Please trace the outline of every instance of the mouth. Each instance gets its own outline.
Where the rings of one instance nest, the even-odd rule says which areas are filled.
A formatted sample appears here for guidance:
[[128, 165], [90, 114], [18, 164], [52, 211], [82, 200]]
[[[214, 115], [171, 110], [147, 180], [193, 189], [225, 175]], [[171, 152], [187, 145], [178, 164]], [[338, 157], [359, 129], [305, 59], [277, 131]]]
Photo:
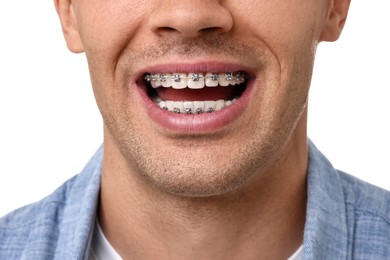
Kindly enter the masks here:
[[180, 72], [170, 73], [158, 73], [152, 72], [143, 74], [143, 79], [147, 89], [147, 94], [150, 100], [159, 108], [176, 114], [195, 115], [199, 115], [207, 113], [213, 113], [229, 107], [236, 103], [240, 98], [247, 88], [249, 76], [245, 71], [236, 71], [232, 72], [198, 72], [184, 73]]
[[143, 121], [161, 133], [177, 135], [213, 135], [234, 129], [242, 124], [246, 124], [247, 117], [245, 111], [250, 107], [255, 83], [259, 81], [252, 69], [233, 64], [214, 62], [201, 62], [189, 64], [170, 64], [158, 65], [147, 68], [135, 79], [138, 86], [139, 101], [150, 120]]

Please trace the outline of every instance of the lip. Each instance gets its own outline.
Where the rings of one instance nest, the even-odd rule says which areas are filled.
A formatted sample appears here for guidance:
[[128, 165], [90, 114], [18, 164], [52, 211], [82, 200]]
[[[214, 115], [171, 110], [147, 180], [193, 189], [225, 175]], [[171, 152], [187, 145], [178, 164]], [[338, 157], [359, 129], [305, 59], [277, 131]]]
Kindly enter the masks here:
[[[137, 73], [136, 82], [141, 104], [145, 109], [147, 115], [151, 121], [158, 125], [162, 129], [171, 133], [182, 134], [201, 134], [214, 133], [227, 127], [243, 115], [248, 106], [255, 79], [254, 74], [251, 69], [241, 65], [233, 64], [229, 64], [218, 62], [205, 62], [193, 64], [166, 64], [148, 67], [142, 70]], [[196, 114], [178, 114], [159, 108], [149, 97], [147, 93], [147, 88], [142, 78], [145, 73], [170, 73], [179, 72], [183, 73], [198, 72], [233, 72], [236, 71], [245, 71], [249, 76], [248, 83], [246, 89], [235, 103], [221, 110], [212, 113]]]

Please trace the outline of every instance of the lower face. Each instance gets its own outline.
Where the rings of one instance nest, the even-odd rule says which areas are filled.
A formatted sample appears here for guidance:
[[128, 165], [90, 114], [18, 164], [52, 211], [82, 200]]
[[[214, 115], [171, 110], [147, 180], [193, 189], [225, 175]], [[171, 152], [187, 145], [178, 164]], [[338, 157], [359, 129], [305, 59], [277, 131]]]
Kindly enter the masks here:
[[[208, 35], [190, 40], [177, 37], [167, 38], [155, 37], [139, 21], [123, 21], [111, 26], [117, 30], [89, 30], [84, 36], [83, 41], [89, 64], [94, 92], [106, 126], [105, 141], [113, 143], [124, 159], [129, 174], [146, 180], [162, 191], [183, 196], [210, 196], [223, 194], [242, 187], [248, 180], [266, 173], [281, 154], [286, 144], [292, 136], [306, 106], [316, 44], [315, 30], [316, 22], [312, 17], [297, 24], [278, 23], [277, 18], [266, 18], [262, 27], [255, 18], [240, 17], [240, 12], [236, 10], [235, 29], [225, 35]], [[125, 30], [125, 24], [133, 24], [140, 28], [130, 27], [126, 36], [120, 36]], [[107, 18], [107, 23], [112, 20], [102, 15], [102, 24]], [[93, 36], [97, 35], [104, 40], [97, 41]], [[270, 31], [269, 26], [275, 27], [276, 32]], [[290, 16], [299, 15], [292, 10]], [[114, 39], [106, 42], [103, 37]]]

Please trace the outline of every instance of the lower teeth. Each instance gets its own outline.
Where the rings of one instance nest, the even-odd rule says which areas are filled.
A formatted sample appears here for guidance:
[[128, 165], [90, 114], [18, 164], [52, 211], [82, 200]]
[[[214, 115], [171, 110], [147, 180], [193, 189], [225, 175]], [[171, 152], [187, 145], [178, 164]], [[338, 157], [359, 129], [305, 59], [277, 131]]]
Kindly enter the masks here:
[[221, 110], [231, 105], [237, 101], [237, 97], [231, 100], [224, 101], [226, 100], [210, 101], [164, 101], [159, 98], [156, 98], [152, 101], [162, 109], [170, 111], [175, 113], [182, 114], [197, 114], [210, 113], [216, 111]]

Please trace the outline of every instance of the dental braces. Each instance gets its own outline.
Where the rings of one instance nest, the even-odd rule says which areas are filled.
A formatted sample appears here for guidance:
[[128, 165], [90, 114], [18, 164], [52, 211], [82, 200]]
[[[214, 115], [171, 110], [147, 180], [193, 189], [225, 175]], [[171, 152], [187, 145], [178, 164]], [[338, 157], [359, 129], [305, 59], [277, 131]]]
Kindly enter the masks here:
[[202, 102], [198, 101], [179, 102], [169, 101], [164, 101], [157, 97], [152, 100], [157, 106], [164, 110], [172, 112], [178, 114], [184, 114], [191, 115], [199, 114], [210, 113], [224, 109], [229, 106], [235, 103], [238, 98], [234, 98], [231, 100], [206, 101]]
[[[175, 82], [180, 82], [185, 79], [194, 81], [194, 82], [207, 78], [213, 81], [218, 81], [219, 78], [220, 80], [220, 74], [216, 73], [211, 73], [211, 75], [203, 76], [203, 74], [194, 73], [190, 76], [184, 76], [181, 74], [174, 74], [170, 77], [166, 74], [158, 74], [153, 73], [149, 74], [146, 74], [144, 78], [147, 82], [154, 82], [159, 80], [161, 82], [165, 82], [170, 79], [174, 81]], [[229, 73], [225, 73], [225, 80], [227, 81], [231, 81], [235, 80], [240, 83], [243, 83], [247, 77], [246, 73], [240, 72], [234, 73], [230, 72]]]
[[[209, 107], [205, 110], [201, 109], [203, 108], [198, 108], [195, 110], [195, 114], [211, 113], [215, 111], [215, 109], [213, 107]], [[193, 114], [191, 108], [184, 108], [184, 114]], [[181, 112], [180, 108], [174, 107], [172, 112], [177, 114], [181, 114]], [[168, 107], [165, 106], [161, 108], [164, 110], [167, 110], [168, 112]]]

